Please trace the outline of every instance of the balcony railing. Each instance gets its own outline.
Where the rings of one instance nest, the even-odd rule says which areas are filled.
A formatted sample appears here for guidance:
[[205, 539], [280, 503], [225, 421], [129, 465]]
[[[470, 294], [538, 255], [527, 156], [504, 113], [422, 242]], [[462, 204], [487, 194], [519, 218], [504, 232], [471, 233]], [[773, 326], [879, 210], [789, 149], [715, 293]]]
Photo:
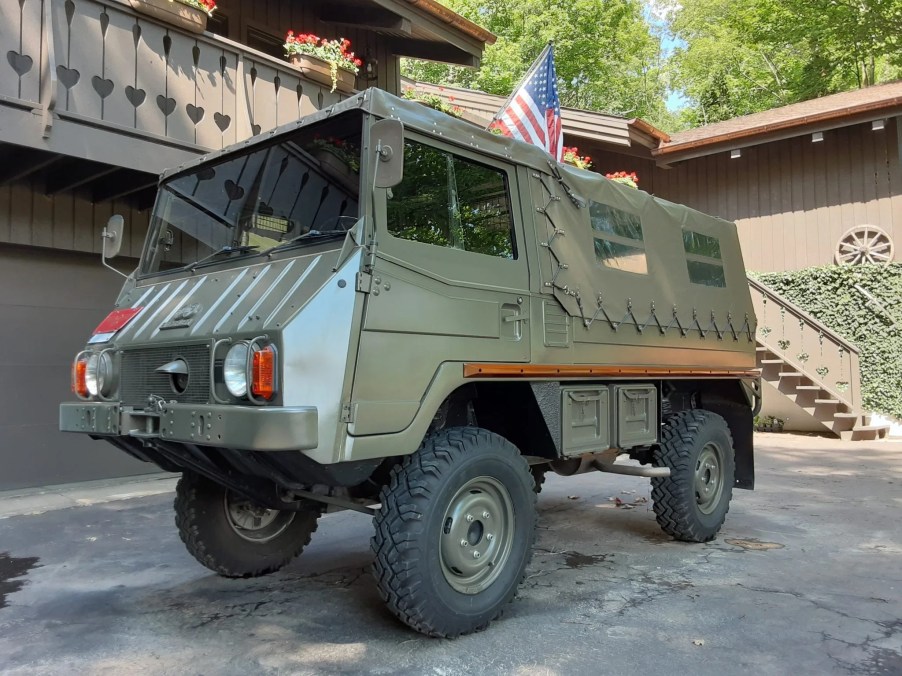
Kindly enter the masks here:
[[[338, 101], [341, 95], [306, 79], [289, 64], [212, 34], [194, 35], [134, 13], [129, 6], [115, 0], [0, 0], [0, 49], [5, 57], [0, 64], [0, 104], [40, 114], [42, 136], [52, 138], [54, 119], [99, 128], [196, 153], [221, 148]], [[27, 139], [4, 139], [0, 130], [0, 140], [36, 145]], [[155, 165], [154, 158], [129, 158], [130, 163], [145, 161]], [[92, 160], [91, 148], [84, 148], [82, 156]], [[147, 171], [160, 171], [164, 166], [147, 166]]]

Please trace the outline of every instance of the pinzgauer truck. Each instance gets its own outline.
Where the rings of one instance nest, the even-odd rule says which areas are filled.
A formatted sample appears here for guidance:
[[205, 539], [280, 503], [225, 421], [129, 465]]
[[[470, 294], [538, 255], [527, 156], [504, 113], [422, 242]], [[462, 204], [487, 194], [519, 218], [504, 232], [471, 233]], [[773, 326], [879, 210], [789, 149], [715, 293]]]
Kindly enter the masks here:
[[[702, 543], [715, 537], [726, 516], [733, 488], [753, 488], [752, 420], [760, 389], [755, 364], [755, 322], [735, 225], [554, 161], [543, 151], [374, 88], [296, 122], [163, 174], [140, 264], [127, 278], [112, 313], [100, 324], [72, 365], [75, 400], [61, 405], [61, 430], [88, 434], [181, 477], [175, 496], [176, 525], [187, 548], [203, 565], [226, 577], [249, 577], [277, 571], [302, 551], [326, 508], [354, 509], [374, 515], [374, 578], [390, 610], [409, 626], [428, 635], [451, 637], [482, 629], [502, 612], [523, 579], [536, 534], [536, 496], [548, 469], [564, 476], [594, 470], [651, 477], [654, 512], [662, 529], [677, 539]], [[118, 252], [123, 220], [114, 216], [105, 232], [105, 260]]]

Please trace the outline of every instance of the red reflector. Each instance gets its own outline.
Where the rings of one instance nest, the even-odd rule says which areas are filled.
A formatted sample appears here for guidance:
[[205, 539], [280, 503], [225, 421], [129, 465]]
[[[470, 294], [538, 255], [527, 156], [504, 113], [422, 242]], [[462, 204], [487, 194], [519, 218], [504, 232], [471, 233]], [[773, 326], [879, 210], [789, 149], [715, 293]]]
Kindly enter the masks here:
[[93, 334], [110, 333], [116, 332], [128, 324], [143, 308], [137, 307], [135, 308], [129, 308], [114, 310], [94, 329]]
[[275, 349], [270, 345], [253, 353], [252, 366], [252, 380], [251, 391], [253, 395], [267, 400], [272, 398], [275, 392]]

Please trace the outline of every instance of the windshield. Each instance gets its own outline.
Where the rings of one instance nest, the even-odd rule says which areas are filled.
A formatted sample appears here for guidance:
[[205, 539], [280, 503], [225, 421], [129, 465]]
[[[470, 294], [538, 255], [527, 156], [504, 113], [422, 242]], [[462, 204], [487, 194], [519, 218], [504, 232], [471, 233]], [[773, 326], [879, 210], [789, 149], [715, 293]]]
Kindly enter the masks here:
[[338, 238], [353, 225], [359, 216], [360, 153], [362, 114], [354, 111], [280, 137], [279, 142], [243, 153], [234, 153], [176, 176], [162, 184], [151, 220], [148, 240], [141, 265], [142, 275], [193, 268], [261, 254], [276, 248], [302, 247], [331, 237]]

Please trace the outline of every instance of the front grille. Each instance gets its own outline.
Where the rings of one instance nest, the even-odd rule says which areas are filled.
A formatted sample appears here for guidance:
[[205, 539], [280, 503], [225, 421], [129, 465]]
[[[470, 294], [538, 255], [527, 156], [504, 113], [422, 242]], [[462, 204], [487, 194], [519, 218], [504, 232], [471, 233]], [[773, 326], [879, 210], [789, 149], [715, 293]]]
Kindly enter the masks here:
[[[120, 375], [120, 399], [123, 405], [141, 407], [147, 406], [150, 395], [161, 397], [167, 401], [176, 401], [180, 403], [208, 403], [210, 399], [210, 347], [206, 344], [198, 345], [176, 346], [128, 350], [122, 352]], [[170, 374], [156, 372], [157, 368], [179, 358], [185, 361], [189, 367], [189, 379], [187, 387], [183, 393], [179, 394], [173, 389]]]

